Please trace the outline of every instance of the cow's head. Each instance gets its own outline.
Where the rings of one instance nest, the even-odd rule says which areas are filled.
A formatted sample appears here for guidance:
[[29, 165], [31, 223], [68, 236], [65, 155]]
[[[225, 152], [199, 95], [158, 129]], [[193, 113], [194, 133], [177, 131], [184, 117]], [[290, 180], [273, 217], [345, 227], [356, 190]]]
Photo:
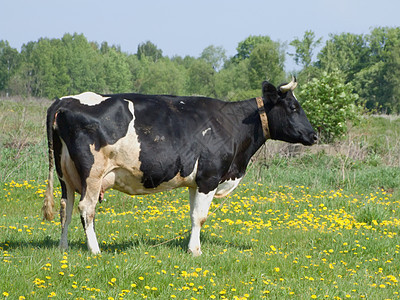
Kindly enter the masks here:
[[277, 88], [269, 82], [265, 81], [262, 86], [264, 101], [266, 108], [270, 133], [272, 139], [280, 140], [292, 143], [301, 143], [305, 145], [313, 145], [317, 140], [317, 136], [306, 115], [293, 93], [293, 91], [297, 85], [296, 79], [294, 77], [290, 83], [281, 85]]

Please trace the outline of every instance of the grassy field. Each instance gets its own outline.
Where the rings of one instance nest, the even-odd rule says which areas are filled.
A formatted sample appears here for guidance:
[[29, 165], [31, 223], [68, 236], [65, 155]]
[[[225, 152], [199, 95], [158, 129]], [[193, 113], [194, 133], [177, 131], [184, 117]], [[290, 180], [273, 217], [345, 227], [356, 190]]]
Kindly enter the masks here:
[[[249, 166], [249, 172], [240, 186], [229, 197], [214, 200], [209, 217], [202, 230], [202, 256], [195, 258], [186, 253], [190, 226], [188, 193], [185, 189], [145, 196], [128, 196], [112, 190], [106, 193], [106, 201], [97, 206], [96, 230], [102, 251], [102, 255], [92, 256], [87, 250], [78, 210], [75, 208], [70, 229], [70, 250], [61, 253], [58, 246], [61, 231], [58, 219], [53, 222], [42, 222], [41, 210], [47, 169], [47, 152], [44, 131], [45, 111], [49, 101], [0, 101], [0, 275], [0, 299], [245, 299], [400, 299], [400, 174], [399, 153], [400, 119], [394, 118], [368, 117], [360, 127], [353, 128], [347, 140], [329, 147], [322, 145], [293, 152], [287, 144], [268, 142], [256, 161]], [[60, 191], [58, 187], [55, 191], [59, 199]]]

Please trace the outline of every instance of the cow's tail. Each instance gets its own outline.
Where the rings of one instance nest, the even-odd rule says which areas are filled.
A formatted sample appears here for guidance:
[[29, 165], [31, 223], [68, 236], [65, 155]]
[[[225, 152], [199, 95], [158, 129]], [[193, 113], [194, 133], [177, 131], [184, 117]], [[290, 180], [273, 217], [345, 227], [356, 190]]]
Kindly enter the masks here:
[[44, 219], [49, 220], [49, 221], [54, 219], [54, 215], [53, 211], [54, 207], [53, 186], [54, 178], [54, 157], [53, 136], [54, 132], [53, 129], [53, 125], [55, 122], [56, 115], [60, 100], [56, 100], [47, 110], [47, 117], [46, 124], [48, 144], [49, 171], [48, 178], [47, 187], [43, 204], [42, 209]]

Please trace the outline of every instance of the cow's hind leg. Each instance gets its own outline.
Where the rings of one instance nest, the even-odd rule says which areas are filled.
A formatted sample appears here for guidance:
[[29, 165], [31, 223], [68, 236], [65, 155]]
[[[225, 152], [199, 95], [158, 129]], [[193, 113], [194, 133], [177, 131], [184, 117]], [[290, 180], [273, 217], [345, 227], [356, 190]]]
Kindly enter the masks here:
[[216, 190], [210, 192], [206, 194], [199, 192], [197, 188], [189, 188], [190, 204], [190, 212], [192, 227], [191, 234], [188, 246], [188, 252], [192, 252], [193, 256], [197, 256], [201, 255], [200, 234], [201, 228], [205, 221], [206, 221], [210, 205], [213, 199]]
[[96, 236], [94, 227], [95, 209], [97, 202], [99, 198], [101, 186], [100, 181], [96, 180], [92, 180], [88, 179], [86, 189], [82, 192], [82, 196], [78, 207], [80, 211], [82, 224], [86, 234], [88, 249], [94, 254], [99, 254], [100, 250]]
[[68, 227], [71, 222], [75, 195], [75, 191], [67, 184], [64, 181], [60, 180], [61, 184], [62, 192], [62, 197], [60, 203], [60, 220], [62, 228], [60, 243], [60, 249], [64, 250], [68, 249]]

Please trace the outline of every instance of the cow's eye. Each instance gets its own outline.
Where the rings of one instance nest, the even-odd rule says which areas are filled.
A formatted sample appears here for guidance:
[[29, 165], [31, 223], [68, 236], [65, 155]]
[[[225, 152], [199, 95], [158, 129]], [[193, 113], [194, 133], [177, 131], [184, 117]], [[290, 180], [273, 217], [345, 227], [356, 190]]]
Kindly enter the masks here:
[[297, 108], [295, 104], [291, 104], [290, 107], [290, 108], [292, 112], [296, 112], [297, 110]]

